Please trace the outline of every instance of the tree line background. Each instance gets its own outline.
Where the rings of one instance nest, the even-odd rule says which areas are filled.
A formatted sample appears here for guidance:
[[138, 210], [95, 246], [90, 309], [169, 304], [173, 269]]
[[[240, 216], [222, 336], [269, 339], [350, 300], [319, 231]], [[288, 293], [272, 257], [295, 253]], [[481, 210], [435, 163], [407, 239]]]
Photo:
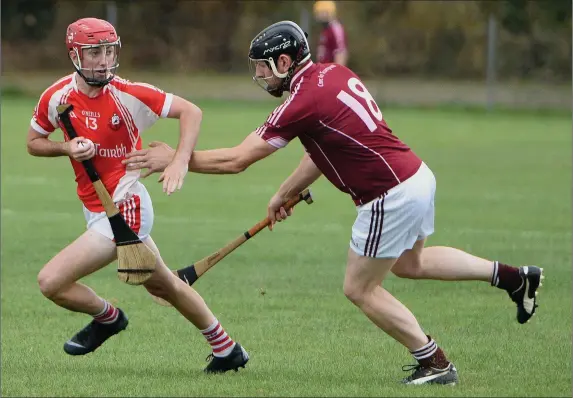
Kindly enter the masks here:
[[[431, 1], [338, 1], [339, 16], [346, 29], [350, 54], [349, 66], [364, 77], [409, 77], [447, 79], [485, 79], [488, 50], [488, 20], [493, 17], [496, 21], [495, 36], [495, 70], [497, 78], [509, 80], [521, 79], [548, 82], [565, 82], [571, 80], [571, 2], [567, 0]], [[267, 25], [278, 20], [291, 19], [308, 27], [312, 45], [316, 45], [318, 29], [311, 16], [312, 1], [249, 1], [227, 0], [193, 1], [164, 0], [160, 1], [140, 0], [97, 1], [19, 0], [2, 2], [2, 66], [4, 71], [70, 70], [64, 44], [65, 30], [70, 22], [83, 16], [110, 17], [110, 9], [122, 39], [121, 68], [166, 72], [186, 72], [245, 73], [249, 42], [255, 34]]]

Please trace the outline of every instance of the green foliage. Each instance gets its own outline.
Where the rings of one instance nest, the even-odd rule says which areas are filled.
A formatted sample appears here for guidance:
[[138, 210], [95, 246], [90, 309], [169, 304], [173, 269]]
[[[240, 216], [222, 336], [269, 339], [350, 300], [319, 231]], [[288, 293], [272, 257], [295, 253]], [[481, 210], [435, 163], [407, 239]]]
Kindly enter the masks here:
[[[350, 66], [363, 76], [374, 77], [397, 76], [419, 76], [427, 78], [484, 78], [487, 48], [487, 26], [490, 13], [498, 20], [497, 60], [498, 76], [505, 79], [538, 79], [546, 81], [571, 80], [571, 6], [568, 0], [430, 1], [365, 1], [339, 1], [339, 16], [347, 31], [350, 54]], [[302, 11], [311, 12], [312, 1], [247, 1], [233, 0], [187, 1], [170, 0], [142, 1], [116, 1], [118, 9], [118, 28], [124, 44], [121, 60], [123, 66], [153, 70], [195, 72], [199, 71], [235, 72], [244, 70], [248, 45], [253, 36], [268, 24], [285, 18], [301, 22]], [[89, 2], [50, 0], [51, 7], [30, 7], [40, 0], [2, 3], [4, 69], [65, 68], [68, 64], [62, 40], [67, 24], [75, 19], [89, 15], [105, 18], [106, 2], [100, 1]], [[313, 23], [310, 32], [313, 47], [317, 45], [318, 25]], [[38, 16], [33, 29], [24, 23], [29, 13]]]

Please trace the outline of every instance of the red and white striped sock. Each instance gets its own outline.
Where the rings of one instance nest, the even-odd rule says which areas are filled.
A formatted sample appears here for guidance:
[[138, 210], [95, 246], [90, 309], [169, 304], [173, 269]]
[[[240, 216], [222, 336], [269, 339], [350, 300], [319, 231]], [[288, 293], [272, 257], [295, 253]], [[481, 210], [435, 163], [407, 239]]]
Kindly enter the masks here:
[[211, 325], [207, 329], [201, 330], [201, 332], [211, 346], [213, 350], [213, 355], [217, 357], [225, 357], [229, 355], [235, 346], [235, 343], [225, 331], [217, 319], [215, 318]]
[[112, 324], [117, 320], [119, 316], [119, 312], [117, 308], [116, 308], [106, 300], [102, 300], [104, 301], [104, 309], [99, 313], [93, 316], [95, 321], [104, 324]]

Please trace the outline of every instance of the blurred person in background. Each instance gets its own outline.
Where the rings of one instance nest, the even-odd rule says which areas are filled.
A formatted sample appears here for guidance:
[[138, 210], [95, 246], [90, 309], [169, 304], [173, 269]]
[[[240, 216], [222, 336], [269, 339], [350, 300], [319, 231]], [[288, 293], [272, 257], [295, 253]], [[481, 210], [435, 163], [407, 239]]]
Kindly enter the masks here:
[[337, 11], [335, 1], [321, 1], [314, 2], [313, 11], [315, 20], [321, 25], [322, 29], [320, 34], [319, 43], [317, 50], [317, 61], [320, 63], [334, 63], [346, 66], [348, 61], [348, 52], [346, 42], [346, 37], [343, 25], [337, 18]]

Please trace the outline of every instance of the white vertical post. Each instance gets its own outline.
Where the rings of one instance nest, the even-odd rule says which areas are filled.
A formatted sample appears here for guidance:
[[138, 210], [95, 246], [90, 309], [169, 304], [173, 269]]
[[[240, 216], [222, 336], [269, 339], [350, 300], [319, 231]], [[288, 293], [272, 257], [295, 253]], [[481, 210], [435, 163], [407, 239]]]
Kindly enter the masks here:
[[310, 16], [309, 12], [305, 6], [304, 5], [301, 9], [300, 20], [300, 26], [303, 30], [304, 31], [308, 33], [310, 40]]
[[497, 36], [496, 19], [493, 13], [490, 13], [488, 20], [487, 39], [487, 56], [486, 79], [486, 86], [487, 93], [486, 106], [488, 111], [492, 110], [495, 103], [495, 91], [496, 69], [497, 60], [496, 59], [496, 52]]
[[106, 6], [106, 20], [113, 25], [117, 30], [117, 6], [115, 1], [107, 1]]

